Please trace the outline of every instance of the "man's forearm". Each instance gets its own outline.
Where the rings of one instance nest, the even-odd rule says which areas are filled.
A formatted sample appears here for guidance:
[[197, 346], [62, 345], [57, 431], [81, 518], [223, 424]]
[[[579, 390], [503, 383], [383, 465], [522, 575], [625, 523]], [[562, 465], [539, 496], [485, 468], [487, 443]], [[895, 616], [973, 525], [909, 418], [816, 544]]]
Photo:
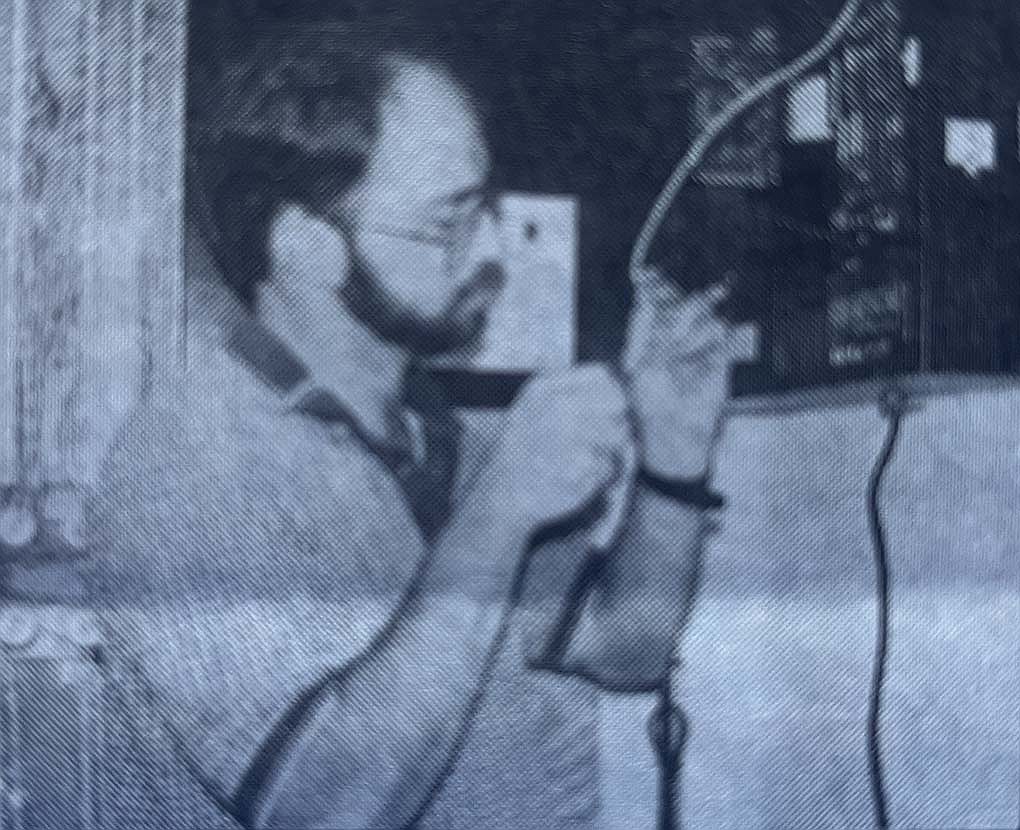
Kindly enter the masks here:
[[498, 645], [526, 538], [496, 526], [493, 512], [477, 504], [453, 521], [399, 613], [373, 647], [320, 694], [285, 752], [262, 797], [256, 827], [402, 828], [412, 821], [441, 779], [458, 748], [459, 740], [480, 694], [481, 681]]
[[667, 671], [679, 631], [692, 604], [697, 584], [706, 519], [704, 512], [641, 487], [636, 493], [633, 508], [615, 549], [605, 557], [597, 578], [587, 596], [559, 668], [583, 675], [610, 689], [625, 691], [647, 691], [660, 683]]

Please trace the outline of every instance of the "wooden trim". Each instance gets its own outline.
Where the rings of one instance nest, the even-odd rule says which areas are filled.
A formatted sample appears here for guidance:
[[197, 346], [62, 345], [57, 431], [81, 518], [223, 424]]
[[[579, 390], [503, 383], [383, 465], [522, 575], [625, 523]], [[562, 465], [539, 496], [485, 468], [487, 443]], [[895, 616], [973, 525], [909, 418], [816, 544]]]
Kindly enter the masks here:
[[[140, 396], [150, 393], [177, 371], [183, 352], [183, 231], [186, 40], [186, 0], [83, 0], [54, 9], [31, 0], [13, 0], [0, 6], [0, 260], [0, 487], [19, 480], [27, 487], [88, 484], [98, 475], [101, 458], [119, 423]], [[25, 391], [24, 405], [18, 405], [19, 387]]]
[[13, 483], [17, 477], [16, 429], [18, 424], [16, 382], [17, 321], [18, 317], [16, 282], [16, 244], [17, 224], [14, 220], [13, 209], [16, 202], [16, 154], [19, 144], [18, 131], [21, 121], [16, 112], [18, 97], [15, 93], [20, 62], [16, 54], [17, 11], [20, 0], [11, 0], [11, 14], [0, 14], [0, 487]]

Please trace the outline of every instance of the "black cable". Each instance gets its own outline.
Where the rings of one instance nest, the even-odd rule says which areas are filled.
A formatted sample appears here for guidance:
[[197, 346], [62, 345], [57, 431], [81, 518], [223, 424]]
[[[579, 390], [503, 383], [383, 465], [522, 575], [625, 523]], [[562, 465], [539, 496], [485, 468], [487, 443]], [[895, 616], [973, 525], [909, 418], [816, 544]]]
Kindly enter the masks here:
[[658, 811], [657, 830], [679, 830], [680, 826], [676, 794], [681, 772], [681, 764], [688, 726], [686, 717], [673, 698], [669, 672], [658, 690], [658, 702], [648, 721], [649, 738], [656, 753], [658, 768]]
[[[887, 546], [879, 501], [880, 492], [887, 470], [896, 450], [903, 418], [908, 408], [907, 396], [900, 389], [891, 389], [881, 396], [880, 410], [889, 423], [887, 434], [869, 481], [867, 502], [876, 568], [876, 582], [878, 609], [876, 640], [869, 697], [867, 722], [870, 783], [877, 826], [882, 830], [889, 828], [887, 802], [878, 736], [882, 694], [886, 667], [889, 633], [889, 589], [890, 577]], [[686, 718], [673, 700], [668, 680], [659, 688], [659, 701], [649, 720], [649, 734], [658, 759], [659, 773], [659, 795], [658, 830], [676, 830], [679, 826], [675, 802], [675, 792], [687, 730]]]
[[868, 748], [870, 781], [877, 826], [883, 830], [889, 827], [888, 811], [879, 743], [879, 719], [886, 666], [889, 631], [889, 584], [890, 578], [887, 547], [879, 502], [880, 490], [889, 464], [895, 451], [906, 406], [906, 397], [899, 389], [893, 389], [884, 394], [880, 402], [880, 410], [889, 423], [886, 438], [870, 479], [867, 498], [871, 533], [876, 566], [877, 612], [876, 641], [868, 706]]
[[[679, 787], [689, 728], [689, 722], [674, 693], [673, 682], [682, 664], [678, 651], [674, 649], [667, 670], [657, 688], [657, 703], [647, 722], [648, 736], [656, 755], [658, 778], [657, 830], [681, 830]], [[705, 536], [714, 526], [710, 523], [703, 523], [700, 531], [702, 544], [695, 560], [695, 568], [687, 590], [686, 605], [683, 618], [677, 625], [673, 642], [678, 643], [688, 621], [694, 603], [701, 590], [704, 563], [703, 548]]]

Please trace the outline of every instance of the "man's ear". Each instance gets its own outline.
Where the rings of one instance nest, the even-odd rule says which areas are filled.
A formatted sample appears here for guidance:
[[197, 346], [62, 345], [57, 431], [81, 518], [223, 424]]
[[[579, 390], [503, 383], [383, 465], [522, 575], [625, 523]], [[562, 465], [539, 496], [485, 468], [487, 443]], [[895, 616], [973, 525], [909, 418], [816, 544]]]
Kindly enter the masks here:
[[349, 247], [344, 235], [334, 226], [302, 206], [288, 202], [279, 208], [271, 222], [268, 234], [269, 284], [286, 295], [296, 298], [300, 297], [314, 302], [319, 301], [322, 289], [331, 289], [345, 282], [350, 262]]

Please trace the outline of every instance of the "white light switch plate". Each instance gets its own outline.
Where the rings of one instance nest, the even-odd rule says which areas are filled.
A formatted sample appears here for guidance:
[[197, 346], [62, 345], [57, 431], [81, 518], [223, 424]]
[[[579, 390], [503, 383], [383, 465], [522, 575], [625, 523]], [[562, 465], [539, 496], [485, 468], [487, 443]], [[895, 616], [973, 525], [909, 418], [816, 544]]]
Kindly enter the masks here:
[[502, 263], [506, 273], [506, 284], [490, 312], [483, 342], [474, 354], [468, 356], [452, 355], [441, 360], [437, 365], [444, 369], [502, 373], [546, 371], [569, 367], [575, 361], [577, 320], [576, 297], [578, 252], [578, 199], [572, 196], [508, 193], [500, 197]]

